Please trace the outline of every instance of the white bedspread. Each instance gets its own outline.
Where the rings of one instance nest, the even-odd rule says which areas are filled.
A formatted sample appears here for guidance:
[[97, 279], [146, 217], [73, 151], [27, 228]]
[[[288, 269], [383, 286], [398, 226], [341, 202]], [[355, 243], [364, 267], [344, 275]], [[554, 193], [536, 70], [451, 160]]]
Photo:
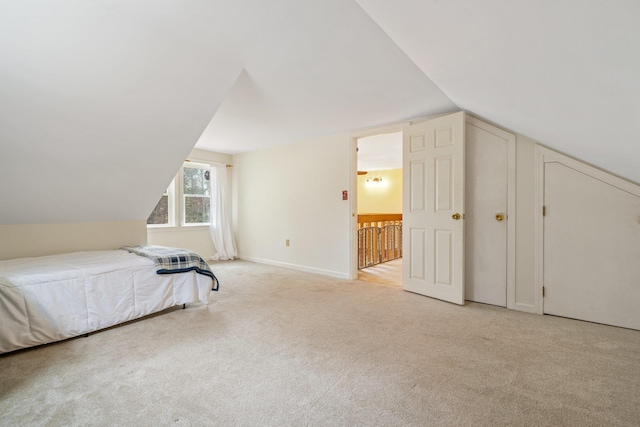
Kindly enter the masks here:
[[149, 259], [135, 255], [123, 250], [82, 252], [33, 258], [24, 258], [0, 262], [0, 353], [64, 339], [84, 334], [137, 318], [177, 305], [199, 301], [207, 304], [212, 282], [209, 277], [192, 272], [160, 275], [156, 274], [154, 263]]

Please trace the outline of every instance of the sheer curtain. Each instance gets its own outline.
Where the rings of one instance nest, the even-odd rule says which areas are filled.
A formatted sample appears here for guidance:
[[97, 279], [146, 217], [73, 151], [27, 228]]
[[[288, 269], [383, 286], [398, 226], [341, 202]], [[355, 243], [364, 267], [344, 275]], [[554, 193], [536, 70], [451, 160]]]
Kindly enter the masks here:
[[210, 233], [217, 252], [213, 257], [214, 260], [230, 260], [238, 258], [236, 246], [231, 227], [230, 209], [227, 196], [229, 190], [228, 186], [227, 171], [226, 165], [218, 165], [216, 164], [211, 166], [210, 171], [211, 176], [214, 177], [214, 188], [212, 188], [211, 197]]

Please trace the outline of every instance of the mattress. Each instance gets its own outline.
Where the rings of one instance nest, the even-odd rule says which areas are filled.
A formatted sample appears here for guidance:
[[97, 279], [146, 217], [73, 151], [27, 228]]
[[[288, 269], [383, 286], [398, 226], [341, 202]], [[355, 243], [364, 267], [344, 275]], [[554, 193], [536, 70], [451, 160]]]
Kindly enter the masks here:
[[193, 271], [173, 274], [158, 275], [152, 260], [122, 250], [84, 252], [0, 261], [0, 353], [74, 337], [138, 318], [177, 305], [195, 302], [208, 303], [212, 282], [211, 278]]

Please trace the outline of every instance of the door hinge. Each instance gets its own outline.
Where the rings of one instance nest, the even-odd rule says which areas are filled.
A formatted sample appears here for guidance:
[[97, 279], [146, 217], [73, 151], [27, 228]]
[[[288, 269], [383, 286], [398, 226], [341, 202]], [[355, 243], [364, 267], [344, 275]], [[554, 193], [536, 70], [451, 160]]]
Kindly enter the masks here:
[[545, 297], [545, 288], [543, 285], [542, 290], [542, 297]]
[[542, 209], [542, 215], [545, 216], [546, 216], [546, 206], [543, 206]]

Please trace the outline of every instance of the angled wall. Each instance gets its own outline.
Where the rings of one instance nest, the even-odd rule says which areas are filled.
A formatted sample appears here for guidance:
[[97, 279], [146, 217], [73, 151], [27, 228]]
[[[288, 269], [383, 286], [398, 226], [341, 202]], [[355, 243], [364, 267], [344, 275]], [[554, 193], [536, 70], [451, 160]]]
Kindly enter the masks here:
[[[0, 236], [3, 257], [59, 252], [63, 248], [69, 249], [110, 248], [132, 239], [112, 239], [108, 236], [137, 236], [136, 241], [146, 241], [144, 222], [183, 161], [187, 156], [242, 71], [239, 61], [218, 46], [193, 43], [186, 34], [170, 33], [152, 19], [142, 19], [115, 7], [107, 8], [97, 3], [69, 1], [64, 6], [44, 1], [12, 2], [4, 6], [0, 24], [0, 172], [0, 223], [3, 227]], [[33, 240], [14, 241], [19, 236], [40, 236]], [[51, 246], [47, 236], [61, 244]], [[92, 243], [87, 242], [88, 235], [98, 239]], [[111, 230], [105, 236], [101, 230]]]
[[209, 47], [185, 44], [181, 37], [164, 33], [146, 21], [136, 20], [125, 14], [90, 3], [78, 2], [71, 8], [47, 2], [32, 3], [12, 2], [3, 11], [0, 33], [0, 55], [3, 65], [0, 69], [0, 142], [0, 194], [3, 204], [0, 214], [0, 224], [32, 224], [144, 220], [155, 205], [157, 198], [191, 150], [241, 72], [240, 64], [226, 54]]

